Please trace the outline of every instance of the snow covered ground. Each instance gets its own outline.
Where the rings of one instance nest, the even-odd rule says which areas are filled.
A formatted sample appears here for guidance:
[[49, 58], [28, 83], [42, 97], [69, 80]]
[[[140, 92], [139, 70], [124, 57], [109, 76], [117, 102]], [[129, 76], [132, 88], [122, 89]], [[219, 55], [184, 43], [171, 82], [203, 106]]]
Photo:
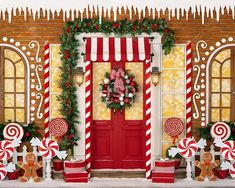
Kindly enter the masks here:
[[7, 180], [0, 182], [0, 187], [9, 188], [32, 188], [36, 187], [41, 188], [53, 188], [51, 187], [60, 188], [76, 188], [107, 188], [119, 188], [123, 187], [128, 188], [140, 188], [145, 187], [150, 188], [159, 187], [157, 188], [166, 187], [178, 188], [189, 187], [201, 187], [199, 188], [208, 187], [221, 187], [219, 188], [226, 187], [235, 187], [235, 180], [230, 179], [222, 180], [218, 180], [214, 182], [207, 181], [203, 182], [191, 181], [176, 179], [175, 183], [173, 184], [166, 184], [160, 183], [162, 184], [153, 183], [149, 180], [142, 178], [91, 178], [89, 182], [90, 183], [66, 183], [62, 180], [61, 179], [57, 179], [52, 181], [43, 181], [39, 183], [35, 183], [31, 181], [30, 181], [26, 183], [19, 182], [18, 180], [14, 181], [7, 181]]

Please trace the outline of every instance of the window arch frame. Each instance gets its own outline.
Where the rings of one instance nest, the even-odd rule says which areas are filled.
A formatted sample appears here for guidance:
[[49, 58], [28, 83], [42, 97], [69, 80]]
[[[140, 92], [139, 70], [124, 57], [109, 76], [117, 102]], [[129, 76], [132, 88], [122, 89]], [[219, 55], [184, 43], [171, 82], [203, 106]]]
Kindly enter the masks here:
[[[26, 94], [25, 101], [25, 105], [24, 110], [25, 108], [25, 113], [26, 117], [25, 118], [25, 122], [23, 123], [30, 123], [30, 67], [28, 59], [24, 53], [20, 49], [13, 45], [7, 44], [2, 44], [4, 43], [0, 44], [0, 47], [11, 50], [18, 54], [21, 58], [21, 59], [25, 65], [25, 96]], [[2, 116], [4, 114], [3, 112]], [[4, 96], [3, 99], [4, 101]], [[3, 107], [4, 109], [4, 106]]]

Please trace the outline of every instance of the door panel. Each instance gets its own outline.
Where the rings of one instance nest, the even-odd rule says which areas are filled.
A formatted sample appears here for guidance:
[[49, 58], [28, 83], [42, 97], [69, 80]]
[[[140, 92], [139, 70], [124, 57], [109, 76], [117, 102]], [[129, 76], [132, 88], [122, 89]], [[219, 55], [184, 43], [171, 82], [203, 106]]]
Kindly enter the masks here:
[[[144, 67], [142, 62], [135, 63], [113, 62], [108, 65], [101, 63], [93, 63], [93, 78], [92, 82], [93, 86], [93, 102], [92, 107], [93, 115], [91, 137], [91, 145], [92, 151], [91, 156], [92, 160], [91, 164], [91, 168], [96, 169], [105, 168], [118, 169], [145, 168], [145, 135], [144, 112], [143, 105], [144, 101], [143, 94], [144, 89], [143, 86], [143, 79]], [[136, 80], [139, 85], [139, 89], [136, 101], [130, 109], [122, 111], [123, 112], [116, 110], [115, 112], [105, 107], [105, 104], [101, 103], [97, 85], [102, 83], [105, 73], [106, 72], [110, 72], [111, 68], [113, 69], [118, 68], [127, 69], [135, 76]]]

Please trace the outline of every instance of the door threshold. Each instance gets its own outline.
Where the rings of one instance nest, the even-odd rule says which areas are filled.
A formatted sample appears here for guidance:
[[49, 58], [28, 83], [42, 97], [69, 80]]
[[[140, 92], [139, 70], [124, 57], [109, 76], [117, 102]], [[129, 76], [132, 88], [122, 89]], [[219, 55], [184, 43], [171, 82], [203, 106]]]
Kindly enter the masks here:
[[143, 169], [92, 169], [91, 172], [91, 177], [99, 177], [104, 178], [102, 177], [113, 178], [145, 178], [145, 170]]

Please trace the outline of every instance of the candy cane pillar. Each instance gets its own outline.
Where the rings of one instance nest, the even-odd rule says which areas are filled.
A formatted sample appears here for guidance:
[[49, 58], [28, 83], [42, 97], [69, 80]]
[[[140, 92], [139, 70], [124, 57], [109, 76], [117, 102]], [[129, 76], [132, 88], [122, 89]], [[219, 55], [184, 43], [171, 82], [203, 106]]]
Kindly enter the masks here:
[[48, 42], [46, 42], [44, 46], [44, 79], [44, 112], [45, 126], [44, 124], [45, 132], [44, 137], [47, 138], [49, 137], [49, 127], [48, 129], [49, 123], [49, 116], [50, 110], [49, 112], [50, 106], [50, 101], [49, 97], [50, 91], [49, 79], [50, 73], [50, 68], [49, 51], [50, 53], [49, 47], [50, 47]]
[[88, 176], [90, 177], [91, 158], [91, 62], [89, 61], [87, 61], [85, 67], [85, 104], [86, 104], [85, 109], [85, 154], [86, 160]]
[[191, 137], [192, 135], [191, 131], [192, 123], [192, 100], [191, 102], [192, 91], [191, 86], [192, 88], [192, 60], [191, 62], [192, 54], [192, 46], [191, 42], [188, 42], [186, 46], [186, 137]]
[[151, 177], [151, 63], [150, 65], [151, 61], [150, 60], [146, 60], [145, 69], [145, 88], [146, 86], [145, 95], [145, 107], [146, 111], [145, 115], [146, 127], [146, 178], [150, 179]]

